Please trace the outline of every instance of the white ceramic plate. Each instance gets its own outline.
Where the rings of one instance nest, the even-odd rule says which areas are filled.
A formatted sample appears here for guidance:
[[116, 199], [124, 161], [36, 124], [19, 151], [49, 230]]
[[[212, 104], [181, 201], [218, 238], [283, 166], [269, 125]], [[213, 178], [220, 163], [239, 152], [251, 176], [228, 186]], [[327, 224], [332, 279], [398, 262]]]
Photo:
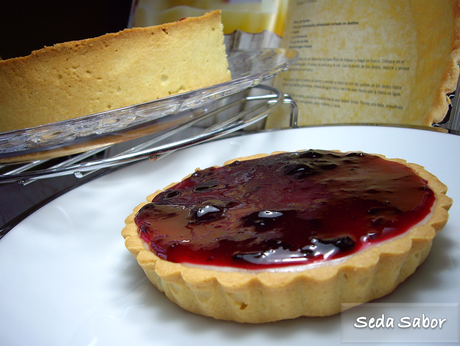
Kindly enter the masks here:
[[266, 345], [341, 345], [341, 315], [324, 318], [304, 318], [260, 325], [248, 325], [219, 321], [191, 314], [177, 307], [149, 283], [138, 265], [125, 248], [120, 232], [124, 225], [123, 219], [149, 194], [173, 181], [179, 180], [199, 167], [215, 165], [236, 157], [279, 150], [292, 151], [311, 148], [378, 153], [391, 157], [398, 157], [423, 165], [449, 186], [449, 194], [454, 200], [448, 225], [435, 240], [431, 253], [423, 265], [391, 294], [374, 302], [385, 303], [460, 303], [460, 242], [458, 236], [460, 229], [460, 183], [458, 175], [460, 171], [460, 137], [431, 131], [401, 128], [362, 126], [332, 126], [268, 132], [222, 140], [190, 148], [168, 156], [157, 162], [143, 162], [98, 179], [58, 198], [30, 216], [0, 240], [0, 345]]

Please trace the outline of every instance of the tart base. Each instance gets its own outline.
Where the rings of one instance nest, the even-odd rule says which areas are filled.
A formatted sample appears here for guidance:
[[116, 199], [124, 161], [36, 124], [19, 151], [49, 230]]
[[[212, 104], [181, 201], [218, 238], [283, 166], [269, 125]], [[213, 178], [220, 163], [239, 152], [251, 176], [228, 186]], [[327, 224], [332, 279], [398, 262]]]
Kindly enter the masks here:
[[[134, 218], [139, 209], [153, 199], [161, 190], [149, 196], [146, 203], [141, 203], [125, 221], [126, 225], [122, 232], [126, 247], [136, 259], [151, 282], [172, 301], [187, 311], [217, 319], [248, 323], [263, 323], [295, 318], [303, 316], [314, 317], [330, 316], [341, 312], [343, 303], [362, 304], [390, 293], [402, 282], [409, 277], [426, 258], [430, 251], [433, 239], [447, 222], [452, 199], [446, 196], [447, 187], [421, 166], [398, 159], [390, 159], [408, 165], [416, 173], [427, 181], [431, 189], [435, 192], [436, 200], [432, 215], [428, 222], [413, 228], [400, 237], [384, 242], [352, 256], [339, 263], [330, 264], [301, 271], [275, 272], [268, 271], [248, 272], [212, 270], [165, 261], [146, 248], [138, 233]], [[241, 161], [267, 155], [257, 155], [235, 160]]]

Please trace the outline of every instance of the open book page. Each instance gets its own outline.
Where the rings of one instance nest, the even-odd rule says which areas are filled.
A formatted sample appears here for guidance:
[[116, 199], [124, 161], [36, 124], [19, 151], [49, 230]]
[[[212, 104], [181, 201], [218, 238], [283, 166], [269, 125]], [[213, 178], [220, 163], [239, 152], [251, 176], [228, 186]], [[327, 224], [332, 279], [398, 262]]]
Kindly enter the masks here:
[[[454, 90], [458, 76], [458, 1], [439, 0], [290, 0], [281, 47], [296, 49], [299, 53], [298, 62], [289, 70], [276, 77], [274, 85], [292, 96], [299, 106], [299, 125], [346, 123], [383, 123], [429, 125], [444, 118], [448, 107], [446, 94]], [[288, 120], [282, 111], [269, 116], [267, 128], [286, 127]]]

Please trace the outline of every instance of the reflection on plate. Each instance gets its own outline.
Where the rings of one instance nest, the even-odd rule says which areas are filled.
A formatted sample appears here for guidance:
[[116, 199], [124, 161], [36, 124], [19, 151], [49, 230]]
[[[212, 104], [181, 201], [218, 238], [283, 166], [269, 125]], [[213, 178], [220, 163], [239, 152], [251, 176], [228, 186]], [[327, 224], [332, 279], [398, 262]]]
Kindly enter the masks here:
[[[195, 315], [180, 309], [150, 284], [134, 259], [125, 248], [120, 234], [124, 219], [149, 194], [173, 181], [178, 181], [198, 167], [204, 168], [237, 157], [280, 150], [292, 151], [312, 148], [348, 151], [363, 151], [401, 158], [423, 165], [449, 186], [449, 194], [454, 200], [450, 219], [446, 227], [434, 241], [431, 253], [423, 265], [391, 294], [375, 301], [379, 303], [459, 303], [460, 261], [460, 208], [455, 202], [460, 199], [459, 161], [455, 161], [460, 147], [460, 137], [426, 130], [367, 126], [328, 126], [264, 132], [248, 136], [241, 136], [204, 144], [174, 153], [156, 162], [143, 162], [120, 170], [82, 186], [53, 201], [30, 216], [0, 240], [0, 345], [7, 345], [239, 345], [341, 345], [341, 315], [324, 318], [302, 318], [275, 323], [256, 325], [247, 325], [215, 320]], [[407, 330], [408, 339], [417, 340], [417, 331]], [[439, 331], [431, 330], [434, 342], [440, 339]]]
[[280, 72], [288, 68], [295, 62], [297, 55], [295, 51], [284, 49], [261, 49], [257, 50], [237, 50], [228, 52], [228, 60], [233, 79], [227, 82], [197, 90], [168, 97], [145, 103], [69, 120], [21, 130], [8, 132], [0, 134], [0, 159], [4, 157], [19, 156], [40, 151], [58, 148], [64, 151], [74, 150], [74, 148], [86, 150], [139, 137], [169, 128], [199, 114], [205, 109], [212, 108], [213, 102], [225, 97], [242, 91], [273, 77]]

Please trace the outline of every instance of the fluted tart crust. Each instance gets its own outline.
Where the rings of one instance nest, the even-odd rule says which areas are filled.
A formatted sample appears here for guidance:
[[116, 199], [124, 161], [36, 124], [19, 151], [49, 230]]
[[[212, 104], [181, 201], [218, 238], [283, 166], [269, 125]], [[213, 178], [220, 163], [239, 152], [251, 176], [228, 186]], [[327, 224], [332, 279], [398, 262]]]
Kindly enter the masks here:
[[[321, 186], [327, 185], [329, 173], [337, 169], [336, 163], [351, 163], [349, 159], [360, 161], [359, 157], [366, 157], [373, 161], [381, 160], [403, 166], [422, 181], [426, 186], [416, 190], [430, 192], [432, 199], [429, 214], [407, 230], [368, 244], [359, 242], [373, 240], [375, 233], [361, 236], [351, 233], [351, 237], [329, 238], [322, 231], [309, 238], [309, 250], [302, 249], [304, 258], [296, 259], [298, 253], [292, 257], [300, 262], [257, 266], [250, 264], [266, 257], [268, 253], [262, 255], [247, 250], [233, 255], [234, 264], [216, 263], [200, 260], [196, 263], [185, 261], [176, 262], [173, 253], [168, 253], [163, 237], [147, 241], [145, 231], [155, 229], [150, 220], [145, 226], [140, 223], [152, 207], [151, 202], [156, 200], [158, 204], [178, 195], [175, 190], [182, 190], [188, 179], [199, 180], [204, 171], [199, 170], [183, 179], [180, 188], [176, 183], [147, 197], [147, 201], [137, 206], [125, 221], [126, 225], [122, 232], [126, 247], [137, 260], [151, 282], [171, 300], [186, 310], [194, 313], [219, 319], [253, 323], [269, 322], [306, 316], [327, 316], [339, 313], [343, 303], [364, 303], [388, 294], [415, 271], [428, 255], [434, 237], [446, 225], [452, 200], [446, 196], [447, 187], [420, 165], [409, 163], [401, 159], [388, 159], [384, 156], [359, 153], [343, 153], [336, 151], [310, 151], [291, 153], [277, 152], [270, 155], [261, 154], [229, 161], [219, 168], [230, 169], [243, 163], [248, 166], [253, 160], [265, 158], [277, 169], [278, 156], [288, 156], [287, 162], [282, 162], [279, 167], [285, 166], [282, 172], [295, 180], [310, 180], [313, 174], [321, 176]], [[271, 232], [258, 220], [244, 231], [255, 231], [259, 238], [278, 233], [275, 237], [267, 237], [275, 240], [280, 236], [279, 232], [295, 219], [291, 214], [288, 222], [284, 221]], [[228, 204], [224, 207], [209, 204], [212, 218], [220, 208], [223, 216], [230, 215], [235, 204]], [[310, 167], [294, 166], [291, 161], [300, 157], [309, 157]], [[321, 199], [315, 196], [315, 204], [327, 205], [334, 200], [327, 189], [327, 198]], [[197, 226], [207, 221], [189, 221], [187, 230], [206, 231]], [[337, 257], [329, 258], [314, 251], [327, 246], [327, 255], [336, 253]], [[269, 222], [276, 221], [277, 211], [289, 214], [278, 205], [273, 218], [261, 221]], [[196, 253], [203, 254], [213, 247], [204, 245], [201, 251], [195, 244]], [[214, 182], [217, 191], [227, 193], [221, 182]], [[224, 237], [218, 235], [216, 245], [225, 245]], [[372, 219], [372, 224], [381, 224], [382, 217]], [[314, 168], [315, 173], [306, 175], [305, 169]], [[254, 239], [248, 238], [242, 245], [250, 245]], [[213, 219], [219, 222], [224, 218], [219, 215]], [[366, 187], [366, 193], [373, 192], [374, 188]], [[188, 214], [198, 214], [196, 210], [191, 209]], [[393, 229], [381, 228], [385, 233]], [[268, 211], [267, 206], [262, 206], [264, 212]], [[367, 208], [367, 215], [373, 210]], [[332, 224], [333, 229], [340, 225]], [[173, 247], [181, 243], [172, 243]], [[209, 261], [215, 257], [208, 256]]]

